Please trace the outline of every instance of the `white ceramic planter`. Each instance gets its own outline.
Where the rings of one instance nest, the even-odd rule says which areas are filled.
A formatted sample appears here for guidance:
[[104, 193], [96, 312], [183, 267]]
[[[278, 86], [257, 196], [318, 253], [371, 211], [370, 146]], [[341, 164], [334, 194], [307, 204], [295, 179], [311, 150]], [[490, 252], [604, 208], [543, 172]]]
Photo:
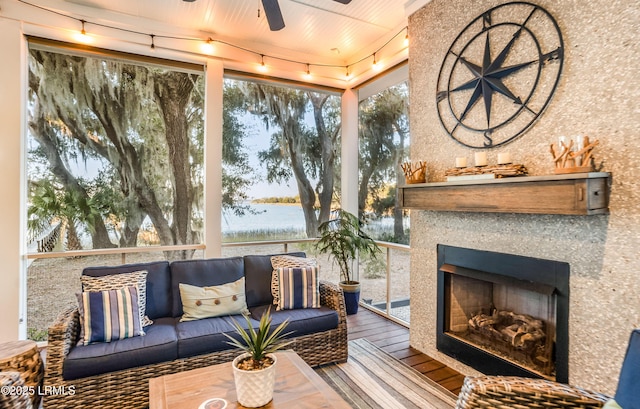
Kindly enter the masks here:
[[254, 371], [245, 371], [237, 368], [237, 362], [250, 355], [247, 352], [234, 359], [232, 364], [237, 397], [237, 401], [243, 406], [253, 408], [264, 406], [272, 400], [275, 382], [276, 366], [277, 361], [274, 354], [267, 355], [275, 361], [271, 366], [262, 370]]

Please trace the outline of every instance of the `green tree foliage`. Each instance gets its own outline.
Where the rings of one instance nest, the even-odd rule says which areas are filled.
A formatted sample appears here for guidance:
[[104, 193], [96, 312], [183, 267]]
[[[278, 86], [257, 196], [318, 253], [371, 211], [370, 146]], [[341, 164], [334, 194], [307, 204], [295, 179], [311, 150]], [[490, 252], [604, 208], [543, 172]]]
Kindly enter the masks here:
[[366, 210], [373, 212], [376, 216], [391, 214], [394, 219], [394, 228], [393, 241], [400, 243], [407, 243], [407, 238], [403, 226], [403, 211], [398, 205], [397, 191], [396, 187], [401, 181], [403, 177], [400, 166], [402, 162], [406, 160], [408, 153], [405, 147], [408, 142], [409, 135], [408, 110], [409, 112], [408, 85], [406, 82], [389, 88], [361, 102], [359, 109], [359, 153], [360, 182], [358, 191], [359, 203], [359, 214], [362, 216]]
[[66, 231], [66, 250], [82, 250], [77, 228], [78, 224], [83, 224], [90, 226], [94, 225], [91, 220], [100, 216], [95, 212], [99, 206], [92, 202], [92, 198], [81, 194], [73, 190], [66, 190], [51, 180], [44, 179], [29, 184], [29, 198], [31, 205], [28, 210], [28, 224], [30, 229], [40, 229], [42, 225], [41, 220], [62, 222], [62, 231]]

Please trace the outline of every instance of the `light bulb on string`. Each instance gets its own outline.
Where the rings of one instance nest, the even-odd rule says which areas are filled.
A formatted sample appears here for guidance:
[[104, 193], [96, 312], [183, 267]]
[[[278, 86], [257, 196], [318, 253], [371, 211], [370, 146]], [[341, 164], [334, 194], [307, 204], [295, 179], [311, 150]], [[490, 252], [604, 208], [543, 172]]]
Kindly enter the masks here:
[[346, 68], [346, 77], [348, 80], [351, 76], [351, 74], [349, 70], [349, 66], [344, 67]]
[[308, 80], [310, 80], [312, 77], [312, 75], [310, 71], [310, 64], [307, 63], [306, 66], [306, 73], [304, 74], [304, 78]]
[[151, 50], [155, 50], [155, 44], [154, 39], [155, 35], [154, 34], [150, 34], [151, 42], [150, 46]]
[[206, 41], [201, 44], [201, 51], [205, 53], [206, 54], [213, 54], [214, 50], [213, 39], [210, 37], [208, 37]]
[[264, 73], [268, 71], [268, 67], [265, 64], [264, 59], [264, 55], [262, 54], [260, 55], [261, 59], [261, 63], [258, 66], [257, 70]]
[[75, 34], [74, 37], [77, 41], [82, 43], [87, 44], [91, 43], [93, 41], [92, 37], [91, 37], [86, 33], [85, 26], [86, 21], [84, 20], [80, 20], [82, 26], [80, 32]]
[[381, 70], [382, 69], [382, 65], [378, 60], [377, 62], [376, 53], [373, 54], [373, 58], [372, 69], [377, 72]]
[[408, 30], [405, 36], [404, 42], [404, 46], [407, 47], [409, 46], [409, 39]]

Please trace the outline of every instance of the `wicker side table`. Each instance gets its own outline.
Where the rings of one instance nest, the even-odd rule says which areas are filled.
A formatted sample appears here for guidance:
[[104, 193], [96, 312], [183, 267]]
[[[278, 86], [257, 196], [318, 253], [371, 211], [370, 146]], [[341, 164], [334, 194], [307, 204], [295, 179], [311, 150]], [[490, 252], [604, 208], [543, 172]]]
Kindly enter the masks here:
[[25, 385], [33, 390], [33, 394], [31, 396], [31, 400], [34, 408], [38, 408], [40, 401], [39, 391], [42, 384], [44, 373], [43, 363], [35, 342], [28, 340], [14, 341], [0, 343], [0, 371], [14, 371], [19, 373]]
[[0, 371], [0, 388], [2, 388], [2, 393], [0, 393], [0, 409], [33, 409], [32, 403], [28, 394], [16, 393], [12, 392], [18, 388], [22, 390], [25, 386], [20, 374], [17, 372]]

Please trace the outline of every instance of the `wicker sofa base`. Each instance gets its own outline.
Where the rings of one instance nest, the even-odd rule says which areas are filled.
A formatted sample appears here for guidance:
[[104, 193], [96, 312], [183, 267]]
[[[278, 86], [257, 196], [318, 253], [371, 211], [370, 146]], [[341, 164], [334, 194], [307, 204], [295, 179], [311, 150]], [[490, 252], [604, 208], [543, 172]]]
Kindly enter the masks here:
[[[57, 321], [50, 329], [44, 385], [51, 387], [57, 392], [44, 396], [44, 408], [106, 408], [120, 408], [124, 409], [145, 408], [149, 406], [149, 379], [165, 375], [231, 361], [241, 353], [239, 349], [228, 350], [118, 371], [67, 381], [62, 378], [62, 369], [64, 358], [68, 353], [78, 336], [79, 328], [78, 308], [71, 308], [60, 315]], [[308, 365], [313, 366], [336, 362], [346, 362], [348, 355], [347, 326], [343, 292], [334, 284], [321, 282], [320, 287], [321, 304], [339, 312], [339, 323], [336, 329], [293, 338], [290, 346]]]

